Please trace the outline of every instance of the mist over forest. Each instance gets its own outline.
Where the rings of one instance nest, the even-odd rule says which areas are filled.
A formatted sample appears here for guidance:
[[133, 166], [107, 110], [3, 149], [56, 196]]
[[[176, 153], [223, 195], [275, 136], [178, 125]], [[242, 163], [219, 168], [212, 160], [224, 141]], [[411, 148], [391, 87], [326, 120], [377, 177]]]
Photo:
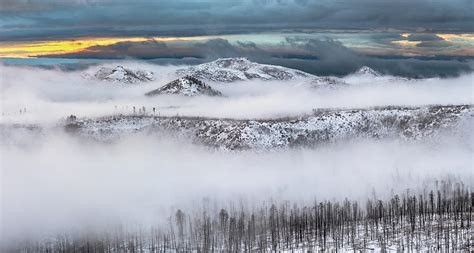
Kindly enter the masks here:
[[[315, 88], [302, 79], [258, 81], [238, 81], [231, 83], [207, 82], [221, 92], [223, 97], [170, 95], [147, 96], [143, 94], [177, 78], [176, 69], [189, 66], [162, 66], [131, 61], [119, 63], [129, 68], [151, 70], [156, 76], [151, 82], [128, 85], [89, 78], [103, 66], [93, 66], [85, 70], [73, 71], [2, 65], [1, 142], [1, 241], [5, 248], [14, 251], [28, 248], [34, 251], [84, 249], [86, 243], [98, 251], [114, 251], [120, 248], [158, 250], [189, 250], [197, 247], [205, 251], [219, 247], [234, 251], [253, 249], [298, 249], [300, 244], [310, 248], [309, 241], [294, 238], [291, 245], [274, 236], [285, 236], [285, 224], [251, 227], [253, 215], [262, 222], [277, 222], [257, 210], [279, 213], [283, 222], [288, 212], [320, 205], [324, 208], [350, 201], [357, 204], [351, 212], [362, 213], [340, 220], [346, 225], [359, 232], [359, 222], [381, 220], [370, 215], [372, 203], [379, 203], [391, 214], [393, 199], [418, 197], [421, 206], [430, 206], [429, 197], [438, 192], [439, 197], [429, 209], [416, 209], [416, 217], [435, 219], [432, 213], [446, 211], [446, 222], [457, 227], [462, 222], [461, 232], [440, 247], [463, 248], [471, 229], [473, 172], [472, 83], [473, 73], [453, 78], [406, 79], [383, 75], [377, 77], [353, 74], [343, 77], [340, 86]], [[412, 115], [403, 108], [438, 106], [466, 106], [467, 115], [452, 128], [436, 130], [445, 120], [421, 123], [425, 125], [434, 124], [435, 134], [423, 139], [404, 139], [382, 136], [341, 138], [308, 146], [286, 147], [264, 150], [231, 150], [202, 145], [184, 133], [135, 131], [139, 125], [124, 125], [124, 134], [108, 142], [86, 137], [89, 131], [107, 134], [106, 130], [91, 123], [82, 135], [73, 134], [63, 126], [71, 120], [89, 124], [87, 120], [123, 118], [132, 121], [136, 118], [157, 120], [174, 119], [213, 120], [218, 123], [253, 120], [267, 124], [272, 121], [281, 122], [324, 110], [367, 110], [369, 115], [374, 107], [382, 113], [390, 107], [400, 111], [401, 119]], [[329, 227], [303, 225], [306, 236], [318, 238], [318, 231], [333, 233], [330, 243], [320, 237], [313, 243], [320, 248], [363, 248], [357, 238], [347, 244], [335, 221], [326, 220]], [[393, 230], [393, 239], [368, 240], [371, 247], [386, 247], [382, 244], [434, 249], [432, 245], [411, 240], [406, 242], [398, 237], [404, 228], [406, 213], [414, 211], [404, 205], [397, 214], [400, 219], [399, 230]], [[244, 237], [231, 229], [233, 216], [249, 224], [243, 228], [254, 237]], [[434, 208], [435, 203], [462, 208], [453, 217], [448, 209]], [[432, 230], [437, 227], [420, 223], [420, 228]], [[367, 237], [378, 236], [378, 229]], [[271, 241], [262, 240], [267, 232]], [[337, 212], [337, 208], [324, 211]], [[221, 217], [231, 218], [224, 222]]]
[[29, 253], [310, 252], [474, 252], [474, 5], [472, 0], [316, 0], [132, 0], [0, 0], [0, 253]]

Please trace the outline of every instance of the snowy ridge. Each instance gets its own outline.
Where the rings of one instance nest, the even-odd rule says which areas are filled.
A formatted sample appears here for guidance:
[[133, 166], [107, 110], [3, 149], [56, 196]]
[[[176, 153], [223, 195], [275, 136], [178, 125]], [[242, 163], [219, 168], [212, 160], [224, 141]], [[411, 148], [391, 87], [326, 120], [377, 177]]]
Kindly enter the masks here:
[[312, 87], [316, 88], [321, 87], [339, 87], [342, 85], [347, 85], [347, 83], [341, 79], [336, 77], [326, 76], [315, 76], [310, 79], [309, 83]]
[[236, 81], [261, 80], [290, 80], [299, 78], [308, 79], [313, 84], [336, 84], [343, 83], [343, 81], [337, 78], [331, 77], [320, 77], [301, 71], [280, 66], [261, 64], [252, 62], [245, 58], [222, 58], [215, 61], [194, 66], [184, 69], [179, 69], [176, 71], [177, 75], [182, 76], [190, 75], [203, 80], [218, 82], [225, 82], [227, 83]]
[[349, 77], [354, 77], [361, 78], [367, 81], [368, 82], [373, 83], [373, 81], [387, 81], [391, 83], [394, 82], [416, 82], [417, 80], [418, 79], [413, 79], [402, 77], [396, 76], [384, 75], [377, 71], [367, 66], [364, 66], [352, 74], [349, 75]]
[[178, 94], [188, 96], [196, 96], [200, 95], [215, 96], [222, 96], [221, 92], [215, 90], [210, 86], [196, 78], [191, 76], [186, 76], [177, 79], [157, 89], [151, 91], [145, 94], [145, 95], [149, 96], [153, 96], [163, 94]]
[[66, 129], [77, 134], [102, 141], [111, 141], [124, 135], [145, 131], [149, 133], [165, 130], [177, 133], [191, 138], [196, 142], [219, 148], [232, 150], [239, 149], [258, 149], [262, 150], [282, 147], [305, 146], [351, 138], [399, 138], [409, 140], [418, 140], [431, 137], [435, 137], [440, 130], [455, 127], [462, 119], [474, 117], [474, 111], [471, 105], [460, 105], [458, 106], [433, 106], [417, 108], [388, 107], [358, 110], [331, 110], [315, 111], [312, 115], [295, 118], [290, 118], [270, 120], [243, 120], [178, 117], [128, 116], [121, 115], [95, 119], [83, 119], [65, 125]]
[[383, 75], [373, 69], [367, 66], [364, 66], [358, 70], [353, 74], [358, 75], [363, 75], [373, 77], [379, 77]]
[[94, 74], [94, 78], [98, 80], [105, 81], [121, 83], [128, 84], [134, 84], [142, 82], [146, 82], [154, 80], [154, 73], [150, 71], [138, 70], [133, 70], [126, 68], [122, 66], [118, 66], [114, 68], [102, 67]]
[[228, 82], [250, 80], [254, 79], [267, 80], [289, 80], [298, 77], [307, 77], [310, 75], [301, 71], [277, 66], [260, 64], [252, 62], [245, 58], [223, 58], [215, 61], [194, 66], [184, 69], [180, 69], [175, 72], [179, 75], [190, 75], [205, 80], [217, 82]]

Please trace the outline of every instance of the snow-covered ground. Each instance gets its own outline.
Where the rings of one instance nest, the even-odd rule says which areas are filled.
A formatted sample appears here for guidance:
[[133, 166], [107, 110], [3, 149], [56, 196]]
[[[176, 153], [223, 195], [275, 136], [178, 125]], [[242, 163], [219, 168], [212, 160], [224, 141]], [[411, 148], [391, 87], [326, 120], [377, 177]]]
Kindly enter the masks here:
[[243, 120], [178, 117], [158, 117], [154, 115], [118, 115], [95, 119], [81, 119], [66, 123], [66, 129], [85, 137], [89, 137], [103, 141], [112, 141], [132, 133], [143, 132], [153, 133], [151, 132], [169, 130], [191, 138], [198, 142], [224, 149], [252, 149], [265, 150], [282, 147], [301, 146], [313, 146], [319, 144], [358, 137], [371, 138], [397, 138], [415, 140], [420, 140], [426, 137], [434, 137], [442, 131], [448, 129], [455, 130], [459, 122], [472, 120], [474, 113], [472, 106], [466, 105], [462, 106], [434, 106], [418, 108], [401, 108], [393, 107], [356, 110], [327, 110], [315, 111], [312, 115], [290, 118], [284, 118], [268, 120]]
[[146, 93], [145, 95], [150, 96], [170, 94], [182, 95], [187, 96], [198, 96], [202, 95], [213, 96], [222, 96], [222, 93], [214, 89], [200, 80], [192, 76], [184, 76], [186, 77], [181, 77], [159, 88]]
[[132, 70], [119, 65], [114, 68], [105, 67], [101, 67], [97, 72], [92, 75], [87, 72], [83, 74], [84, 78], [89, 79], [95, 78], [100, 81], [106, 81], [115, 83], [128, 84], [135, 84], [145, 82], [154, 81], [154, 73], [150, 71], [142, 70]]
[[252, 62], [245, 58], [226, 58], [222, 59], [219, 59], [215, 61], [194, 66], [183, 69], [178, 69], [176, 73], [183, 76], [187, 75], [196, 77], [207, 81], [222, 82], [228, 82], [252, 80], [254, 79], [261, 80], [289, 80], [299, 78], [305, 78], [313, 76], [313, 75], [300, 71], [279, 66], [260, 64]]

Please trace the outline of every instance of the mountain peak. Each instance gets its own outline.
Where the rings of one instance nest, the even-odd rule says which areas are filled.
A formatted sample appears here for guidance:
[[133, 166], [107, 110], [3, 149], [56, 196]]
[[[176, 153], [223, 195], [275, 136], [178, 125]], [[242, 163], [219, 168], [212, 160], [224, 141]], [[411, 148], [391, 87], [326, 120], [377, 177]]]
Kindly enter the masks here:
[[132, 70], [124, 67], [124, 66], [119, 65], [114, 68], [106, 67], [100, 68], [94, 75], [95, 78], [102, 81], [116, 82], [129, 84], [133, 84], [142, 82], [146, 82], [154, 80], [154, 76], [153, 72], [149, 71], [139, 70]]
[[202, 81], [192, 76], [185, 76], [177, 79], [157, 89], [150, 91], [144, 95], [151, 96], [165, 94], [178, 94], [188, 96], [196, 96], [200, 95], [215, 96], [222, 96], [222, 93], [214, 89], [210, 86], [206, 84]]
[[210, 63], [214, 63], [218, 66], [224, 68], [242, 69], [246, 69], [253, 64], [252, 63], [248, 58], [240, 57], [236, 57], [238, 58], [220, 58]]
[[359, 70], [354, 73], [357, 75], [366, 75], [374, 77], [378, 77], [383, 76], [380, 73], [371, 68], [367, 66], [363, 66], [363, 67], [359, 69]]
[[175, 72], [180, 76], [188, 75], [196, 77], [200, 79], [216, 82], [228, 82], [252, 80], [256, 79], [263, 80], [289, 80], [301, 77], [309, 77], [313, 75], [301, 71], [280, 66], [261, 64], [251, 61], [246, 58], [239, 57], [237, 58], [223, 58], [207, 63], [194, 66], [184, 69], [180, 69]]
[[112, 70], [113, 72], [118, 71], [126, 71], [124, 67], [120, 65], [117, 66]]

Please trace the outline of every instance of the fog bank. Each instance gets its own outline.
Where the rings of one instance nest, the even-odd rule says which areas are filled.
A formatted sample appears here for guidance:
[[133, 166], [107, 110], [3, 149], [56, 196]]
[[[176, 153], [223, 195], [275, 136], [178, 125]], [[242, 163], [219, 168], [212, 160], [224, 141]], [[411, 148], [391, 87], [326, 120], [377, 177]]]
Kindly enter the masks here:
[[[331, 88], [316, 89], [303, 80], [299, 79], [288, 81], [258, 81], [227, 83], [208, 83], [214, 88], [222, 92], [226, 96], [222, 98], [210, 97], [186, 97], [174, 95], [147, 97], [143, 94], [157, 88], [176, 78], [174, 71], [179, 67], [150, 65], [136, 62], [120, 63], [130, 68], [150, 70], [155, 73], [156, 81], [134, 85], [104, 82], [83, 78], [82, 72], [64, 72], [57, 70], [0, 66], [2, 75], [1, 90], [2, 101], [1, 106], [2, 115], [1, 122], [18, 123], [48, 123], [53, 124], [58, 120], [71, 114], [81, 117], [91, 117], [122, 113], [132, 113], [132, 107], [141, 108], [146, 107], [149, 113], [154, 106], [161, 115], [205, 116], [210, 117], [243, 118], [270, 118], [291, 116], [310, 112], [316, 108], [363, 108], [375, 106], [417, 106], [433, 104], [470, 104], [474, 103], [473, 86], [474, 74], [468, 74], [457, 78], [445, 79], [429, 79], [410, 81], [388, 77], [376, 78], [349, 76], [344, 79], [348, 84]], [[94, 73], [99, 67], [95, 66], [85, 72]], [[26, 109], [26, 113], [19, 114], [21, 109]]]
[[[393, 140], [356, 140], [330, 144], [313, 149], [290, 149], [257, 153], [249, 151], [233, 152], [217, 151], [162, 135], [153, 137], [135, 134], [111, 144], [92, 142], [68, 135], [53, 127], [61, 119], [71, 114], [81, 117], [94, 117], [113, 114], [131, 114], [133, 107], [157, 108], [159, 114], [237, 118], [270, 118], [299, 115], [318, 108], [362, 108], [376, 106], [418, 106], [432, 104], [473, 104], [473, 73], [452, 79], [433, 79], [406, 81], [387, 77], [370, 79], [351, 76], [344, 78], [348, 85], [333, 88], [314, 89], [301, 80], [280, 82], [274, 81], [254, 81], [223, 84], [208, 83], [223, 93], [225, 97], [193, 97], [171, 96], [144, 97], [144, 93], [161, 86], [175, 78], [175, 68], [129, 62], [128, 67], [150, 70], [156, 73], [156, 80], [148, 83], [130, 86], [84, 79], [79, 72], [0, 66], [1, 76], [1, 122], [5, 127], [12, 123], [43, 125], [45, 130], [39, 134], [16, 133], [11, 142], [0, 141], [1, 180], [1, 237], [3, 241], [37, 235], [41, 236], [89, 227], [103, 227], [109, 224], [141, 224], [148, 226], [162, 223], [175, 208], [194, 208], [203, 204], [203, 199], [222, 204], [243, 202], [250, 206], [273, 199], [300, 202], [317, 200], [350, 198], [356, 200], [375, 196], [380, 197], [409, 188], [420, 191], [440, 180], [454, 178], [470, 187], [474, 186], [472, 134], [462, 140], [449, 136], [436, 143], [404, 142]], [[462, 127], [467, 133], [472, 132], [472, 120]]]
[[53, 233], [115, 224], [142, 224], [146, 226], [163, 223], [176, 207], [191, 209], [202, 206], [204, 199], [224, 205], [231, 202], [242, 202], [253, 206], [271, 199], [301, 202], [330, 200], [347, 198], [364, 200], [375, 195], [381, 198], [393, 192], [402, 192], [407, 188], [422, 191], [427, 184], [433, 186], [435, 181], [450, 178], [460, 180], [470, 187], [474, 186], [473, 167], [473, 150], [471, 144], [459, 145], [448, 140], [437, 146], [425, 143], [403, 143], [396, 141], [374, 141], [358, 140], [311, 149], [298, 149], [259, 153], [249, 151], [237, 152], [226, 152], [211, 150], [165, 137], [150, 138], [146, 136], [135, 135], [114, 144], [89, 142], [55, 132], [30, 145], [22, 146], [1, 144], [2, 178], [2, 235], [5, 239], [19, 237], [24, 238], [28, 235]]

